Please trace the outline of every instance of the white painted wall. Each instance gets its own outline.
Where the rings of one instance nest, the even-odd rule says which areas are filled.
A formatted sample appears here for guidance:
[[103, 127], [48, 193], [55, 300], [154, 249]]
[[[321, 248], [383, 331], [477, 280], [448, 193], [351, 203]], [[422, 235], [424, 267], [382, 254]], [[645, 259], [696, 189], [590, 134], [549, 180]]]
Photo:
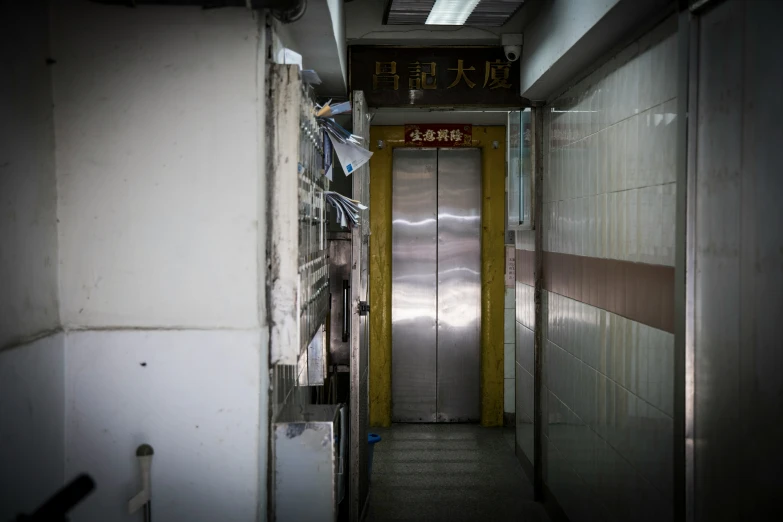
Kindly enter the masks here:
[[258, 326], [257, 251], [260, 128], [257, 77], [258, 25], [251, 11], [243, 8], [206, 10], [182, 7], [164, 8], [147, 6], [133, 10], [72, 0], [54, 3], [53, 44], [59, 61], [53, 74], [59, 196], [62, 320], [69, 327], [146, 327], [247, 328]]
[[262, 24], [250, 10], [106, 6], [75, 0], [53, 5], [52, 38], [58, 61], [54, 76], [55, 126], [58, 192], [61, 311], [66, 330], [64, 390], [65, 416], [65, 477], [88, 471], [96, 480], [97, 491], [74, 511], [72, 521], [139, 520], [126, 514], [127, 502], [140, 485], [134, 450], [145, 441], [155, 448], [152, 482], [155, 519], [174, 521], [264, 521], [266, 510], [267, 404], [267, 338], [263, 317], [265, 208], [262, 93], [264, 81]]
[[11, 520], [20, 513], [29, 513], [40, 505], [63, 484], [64, 467], [63, 333], [58, 333], [19, 347], [0, 353], [0, 520]]
[[347, 87], [348, 80], [348, 72], [347, 43], [345, 31], [345, 23], [344, 0], [327, 0], [328, 7], [333, 27], [335, 41], [338, 48], [338, 55], [342, 76]]
[[141, 520], [127, 514], [127, 500], [135, 494], [140, 485], [135, 450], [142, 443], [151, 443], [155, 452], [152, 465], [153, 507], [155, 519], [174, 522], [255, 521], [258, 500], [259, 418], [261, 338], [257, 330], [242, 331], [132, 331], [72, 332], [67, 339], [66, 395], [66, 476], [70, 478], [80, 472], [88, 472], [98, 483], [95, 493], [73, 512], [73, 522], [104, 520]]
[[373, 126], [433, 123], [469, 123], [473, 125], [495, 125], [506, 126], [509, 112], [500, 110], [468, 111], [443, 110], [416, 108], [411, 109], [399, 108], [379, 108], [372, 110], [373, 117], [372, 122]]
[[302, 65], [304, 69], [312, 69], [316, 71], [323, 82], [316, 87], [318, 95], [332, 97], [346, 97], [348, 82], [347, 57], [347, 45], [345, 35], [345, 17], [342, 0], [308, 0], [306, 10], [303, 16], [295, 22], [285, 24], [275, 21], [274, 32], [280, 44], [302, 55]]
[[[0, 39], [0, 269], [0, 503], [0, 521], [33, 509], [68, 479], [84, 471], [95, 478], [98, 490], [73, 512], [72, 521], [136, 520], [124, 511], [139, 484], [134, 452], [143, 441], [154, 446], [153, 485], [156, 519], [177, 521], [266, 519], [268, 344], [263, 316], [265, 211], [262, 90], [264, 83], [263, 52], [259, 52], [261, 25], [249, 9], [200, 10], [196, 8], [112, 7], [79, 0], [52, 2], [16, 3]], [[24, 345], [17, 341], [59, 329], [61, 314], [65, 330]], [[50, 55], [58, 61], [49, 73], [44, 60]], [[58, 285], [64, 297], [58, 309]]]
[[56, 188], [50, 70], [46, 63], [49, 53], [47, 2], [42, 0], [4, 4], [0, 34], [0, 520], [10, 520], [20, 513], [35, 509], [62, 484], [64, 455], [63, 434], [63, 334], [55, 332], [58, 327]]
[[613, 7], [621, 0], [557, 0], [548, 2], [533, 25], [525, 32], [522, 59], [521, 85], [523, 93], [543, 75], [603, 17]]
[[58, 327], [56, 193], [50, 75], [46, 60], [49, 55], [46, 2], [37, 0], [4, 7], [3, 19], [13, 22], [3, 24], [0, 30], [0, 350]]

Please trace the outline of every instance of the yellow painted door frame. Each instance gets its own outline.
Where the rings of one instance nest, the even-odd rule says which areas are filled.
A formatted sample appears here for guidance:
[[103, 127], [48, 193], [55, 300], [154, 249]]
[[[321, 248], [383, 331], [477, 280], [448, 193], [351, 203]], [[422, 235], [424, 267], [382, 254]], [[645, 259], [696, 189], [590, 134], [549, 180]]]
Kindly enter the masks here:
[[[504, 364], [504, 288], [505, 172], [505, 126], [474, 127], [472, 146], [482, 149], [481, 320], [481, 425], [486, 426], [501, 426], [503, 422]], [[391, 425], [392, 379], [391, 311], [392, 209], [392, 155], [395, 147], [404, 147], [404, 126], [372, 126], [370, 143], [373, 153], [370, 163], [370, 289], [370, 337], [369, 414], [371, 426], [387, 426]]]

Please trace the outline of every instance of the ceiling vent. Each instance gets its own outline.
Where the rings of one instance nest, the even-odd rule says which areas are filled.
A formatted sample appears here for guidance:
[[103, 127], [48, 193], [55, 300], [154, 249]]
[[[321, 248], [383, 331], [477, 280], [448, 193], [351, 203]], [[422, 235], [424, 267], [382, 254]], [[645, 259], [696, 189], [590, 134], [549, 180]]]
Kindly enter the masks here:
[[387, 4], [383, 22], [386, 25], [458, 25], [496, 27], [503, 26], [519, 9], [523, 4], [525, 0], [387, 0]]

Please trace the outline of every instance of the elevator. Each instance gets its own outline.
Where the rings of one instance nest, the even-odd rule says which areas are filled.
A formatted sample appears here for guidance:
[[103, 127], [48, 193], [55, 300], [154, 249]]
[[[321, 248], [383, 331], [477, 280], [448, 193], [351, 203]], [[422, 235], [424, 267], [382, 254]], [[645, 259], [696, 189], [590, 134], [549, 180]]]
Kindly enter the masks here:
[[393, 151], [392, 181], [392, 420], [396, 422], [477, 422], [480, 416], [481, 230], [481, 150], [474, 148], [398, 148]]

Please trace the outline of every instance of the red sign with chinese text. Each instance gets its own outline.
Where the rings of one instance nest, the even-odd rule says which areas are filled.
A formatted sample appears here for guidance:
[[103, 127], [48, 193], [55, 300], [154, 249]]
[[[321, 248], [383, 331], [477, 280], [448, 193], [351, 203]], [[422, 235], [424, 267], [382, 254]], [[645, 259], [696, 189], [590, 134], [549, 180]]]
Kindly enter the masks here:
[[416, 124], [414, 125], [405, 125], [405, 144], [409, 146], [436, 147], [463, 147], [472, 145], [472, 125], [468, 124]]

